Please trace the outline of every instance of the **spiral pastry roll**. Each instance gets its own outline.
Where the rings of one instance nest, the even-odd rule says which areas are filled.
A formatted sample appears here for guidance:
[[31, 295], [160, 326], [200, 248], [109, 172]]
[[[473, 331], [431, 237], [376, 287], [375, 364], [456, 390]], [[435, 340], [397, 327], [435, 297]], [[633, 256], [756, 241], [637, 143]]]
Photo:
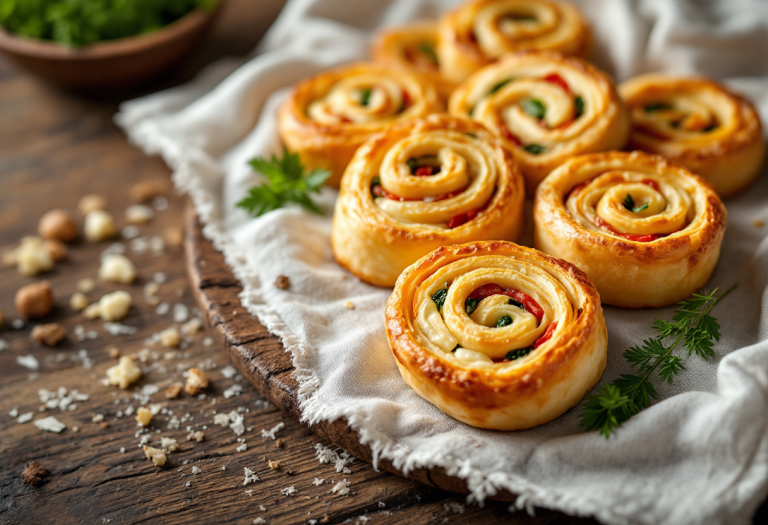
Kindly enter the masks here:
[[756, 110], [747, 100], [710, 79], [673, 77], [659, 74], [650, 74], [634, 78], [620, 85], [619, 92], [629, 109], [633, 125], [629, 147], [662, 155], [684, 166], [693, 172], [706, 178], [721, 197], [726, 198], [740, 192], [757, 177], [764, 157], [764, 146], [760, 121]]
[[569, 158], [582, 153], [623, 148], [628, 137], [630, 125], [628, 114], [608, 76], [583, 60], [553, 53], [537, 52], [511, 55], [479, 71], [455, 90], [450, 99], [449, 110], [451, 114], [468, 116], [484, 125], [503, 139], [507, 147], [513, 151], [525, 178], [527, 193], [532, 197], [540, 181], [553, 169]]
[[539, 187], [534, 204], [534, 237], [536, 249], [573, 263], [587, 274], [598, 290], [603, 303], [627, 308], [658, 307], [678, 302], [703, 286], [711, 275], [718, 260], [727, 217], [725, 207], [710, 185], [702, 178], [658, 156], [640, 152], [607, 152], [576, 157], [553, 171]]
[[403, 378], [418, 394], [452, 417], [472, 426], [500, 430], [527, 429], [554, 419], [576, 404], [598, 381], [606, 365], [607, 332], [597, 291], [582, 272], [570, 264], [534, 250], [503, 241], [481, 241], [466, 244], [441, 247], [411, 266], [400, 276], [386, 307], [386, 328], [388, 340]]
[[371, 139], [359, 148], [344, 175], [333, 221], [331, 243], [337, 261], [362, 280], [378, 286], [393, 286], [402, 271], [423, 256], [441, 245], [488, 239], [515, 240], [522, 231], [524, 219], [524, 192], [523, 183], [513, 158], [498, 139], [480, 125], [469, 120], [445, 115], [435, 115], [395, 127]]
[[327, 183], [337, 187], [345, 168], [357, 148], [370, 137], [394, 123], [442, 111], [443, 106], [436, 88], [417, 75], [401, 70], [394, 70], [377, 64], [359, 63], [328, 71], [299, 83], [279, 110], [278, 129], [281, 139], [289, 150], [299, 153], [308, 169], [323, 168], [333, 171]]
[[450, 81], [458, 83], [463, 81], [478, 69], [506, 54], [527, 50], [555, 51], [567, 55], [587, 57], [591, 46], [591, 36], [587, 25], [578, 10], [569, 3], [546, 0], [473, 0], [440, 19], [437, 51], [442, 75]]
[[454, 83], [447, 80], [439, 73], [439, 60], [436, 53], [437, 32], [437, 23], [432, 21], [425, 21], [404, 26], [382, 30], [375, 36], [372, 48], [372, 56], [375, 61], [389, 67], [396, 69], [403, 69], [420, 75], [436, 87], [443, 99], [447, 101], [451, 93], [455, 87]]

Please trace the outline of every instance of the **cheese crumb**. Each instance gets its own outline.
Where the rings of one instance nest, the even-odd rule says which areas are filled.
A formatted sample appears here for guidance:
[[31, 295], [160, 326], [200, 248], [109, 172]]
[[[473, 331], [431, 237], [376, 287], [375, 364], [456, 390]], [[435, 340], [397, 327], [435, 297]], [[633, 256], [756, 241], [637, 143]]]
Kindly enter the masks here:
[[280, 465], [280, 462], [278, 461], [269, 460], [268, 463], [269, 467], [273, 470], [278, 470]]
[[177, 348], [180, 344], [180, 336], [179, 331], [175, 327], [171, 327], [164, 330], [159, 334], [160, 342], [163, 346], [171, 348]]
[[164, 394], [167, 399], [173, 399], [178, 398], [184, 386], [180, 383], [174, 383], [165, 390]]
[[77, 206], [79, 211], [83, 216], [87, 216], [91, 212], [97, 210], [106, 210], [107, 206], [107, 202], [105, 198], [99, 195], [93, 194], [88, 194], [80, 198]]
[[282, 421], [275, 426], [271, 429], [269, 431], [262, 429], [261, 434], [261, 438], [268, 438], [274, 441], [276, 438], [276, 433], [283, 429], [285, 425]]
[[355, 306], [353, 302], [349, 300], [348, 300], [344, 302], [344, 307], [349, 310], [354, 310], [355, 308]]
[[145, 445], [142, 446], [143, 450], [147, 458], [151, 460], [156, 466], [161, 467], [165, 465], [167, 457], [165, 451]]
[[204, 440], [204, 433], [200, 431], [193, 431], [195, 432], [191, 432], [187, 437], [187, 440], [190, 441], [203, 442]]
[[19, 273], [28, 276], [34, 276], [40, 273], [51, 270], [54, 265], [54, 259], [52, 255], [45, 245], [44, 241], [39, 237], [32, 236], [23, 238], [19, 247], [13, 252]]
[[129, 223], [136, 224], [143, 224], [149, 222], [154, 216], [154, 211], [149, 206], [138, 204], [136, 205], [132, 205], [126, 208], [125, 213], [126, 219]]
[[108, 254], [102, 258], [99, 270], [99, 278], [104, 281], [122, 284], [132, 284], [136, 278], [137, 274], [136, 268], [132, 261], [125, 256], [120, 254]]
[[324, 480], [325, 479], [320, 479], [316, 477], [314, 478], [313, 484], [316, 486], [320, 486], [323, 484]]
[[202, 389], [208, 387], [209, 383], [209, 380], [206, 374], [202, 370], [193, 367], [189, 369], [185, 388], [185, 392], [190, 395], [195, 395]]
[[95, 282], [89, 278], [85, 278], [78, 281], [77, 286], [79, 291], [83, 293], [88, 293], [92, 292], [95, 288]]
[[27, 355], [23, 356], [16, 356], [16, 363], [22, 366], [31, 370], [39, 370], [39, 361], [32, 355]]
[[338, 493], [338, 495], [343, 496], [349, 494], [350, 490], [348, 487], [350, 486], [351, 482], [349, 482], [345, 479], [344, 479], [338, 483], [332, 488], [331, 493]]
[[260, 481], [260, 479], [254, 470], [244, 466], [244, 479], [243, 486], [246, 486], [256, 481]]
[[42, 430], [55, 433], [59, 433], [66, 429], [66, 425], [52, 416], [48, 416], [48, 417], [36, 420], [33, 422], [36, 427]]
[[152, 419], [153, 415], [149, 409], [145, 407], [139, 407], [137, 411], [136, 420], [140, 425], [144, 427], [148, 426]]
[[118, 364], [110, 368], [106, 372], [109, 384], [118, 386], [122, 389], [127, 389], [130, 384], [138, 380], [142, 374], [141, 370], [135, 363], [132, 357], [128, 356], [121, 356]]
[[100, 209], [96, 209], [91, 211], [86, 215], [84, 229], [86, 239], [91, 242], [99, 242], [112, 238], [118, 233], [112, 217], [108, 212]]
[[77, 311], [81, 311], [88, 307], [89, 302], [87, 298], [83, 293], [79, 292], [75, 292], [70, 299], [70, 305], [73, 309]]
[[[98, 309], [100, 317], [105, 321], [119, 321], [126, 317], [131, 306], [132, 300], [131, 294], [123, 290], [119, 290], [102, 296], [98, 304]], [[86, 309], [86, 317], [88, 317], [90, 307]]]
[[290, 486], [284, 489], [281, 489], [281, 493], [285, 496], [290, 496], [295, 495], [297, 491], [296, 490], [294, 486]]
[[193, 336], [198, 334], [202, 330], [203, 325], [202, 321], [198, 318], [193, 318], [185, 323], [182, 327], [182, 333]]
[[90, 320], [99, 318], [101, 315], [101, 311], [99, 303], [94, 303], [89, 305], [84, 309], [83, 314], [85, 318]]

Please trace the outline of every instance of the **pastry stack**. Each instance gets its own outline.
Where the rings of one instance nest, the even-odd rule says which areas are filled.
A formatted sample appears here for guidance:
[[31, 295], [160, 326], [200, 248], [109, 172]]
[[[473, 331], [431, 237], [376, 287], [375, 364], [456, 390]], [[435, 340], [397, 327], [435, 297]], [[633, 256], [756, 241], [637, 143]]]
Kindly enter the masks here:
[[[372, 62], [346, 65], [300, 82], [279, 111], [279, 133], [288, 150], [298, 153], [307, 167], [331, 170], [330, 185], [341, 188], [333, 219], [331, 243], [337, 262], [365, 282], [394, 289], [386, 309], [384, 328], [405, 383], [445, 413], [471, 426], [501, 430], [527, 429], [551, 420], [575, 405], [598, 381], [606, 365], [607, 335], [601, 304], [630, 308], [664, 307], [685, 298], [706, 284], [717, 263], [728, 216], [722, 200], [743, 191], [758, 175], [764, 155], [760, 120], [748, 100], [711, 79], [648, 74], [616, 86], [610, 76], [588, 61], [593, 42], [587, 21], [573, 5], [555, 0], [473, 0], [438, 19], [380, 31], [372, 43]], [[524, 230], [526, 198], [533, 199], [533, 248], [517, 245]]]

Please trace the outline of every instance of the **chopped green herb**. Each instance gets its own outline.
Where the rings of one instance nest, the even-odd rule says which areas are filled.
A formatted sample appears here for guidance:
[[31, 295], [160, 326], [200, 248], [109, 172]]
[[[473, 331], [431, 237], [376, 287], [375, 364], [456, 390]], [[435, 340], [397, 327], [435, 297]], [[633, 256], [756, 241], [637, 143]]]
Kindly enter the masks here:
[[468, 112], [468, 116], [471, 117], [472, 117], [476, 106], [472, 106], [469, 110]]
[[543, 146], [535, 144], [524, 145], [523, 148], [524, 150], [532, 154], [536, 155], [540, 154], [546, 150], [547, 149]]
[[513, 361], [517, 359], [521, 358], [529, 354], [534, 348], [532, 347], [526, 347], [528, 348], [523, 348], [510, 351], [506, 354], [505, 359], [509, 361]]
[[370, 101], [370, 98], [373, 91], [371, 88], [364, 88], [360, 90], [360, 104], [363, 106], [367, 107]]
[[474, 133], [468, 132], [464, 134], [472, 138], [476, 139], [479, 137]]
[[584, 101], [582, 97], [580, 96], [576, 96], [574, 100], [574, 118], [578, 118], [583, 115], [584, 109]]
[[513, 81], [515, 79], [511, 78], [510, 78], [503, 80], [493, 85], [486, 94], [485, 96], [487, 96], [495, 93], [507, 84]]
[[718, 128], [718, 126], [717, 124], [713, 124], [701, 130], [702, 133], [707, 133], [712, 131]]
[[479, 302], [479, 300], [475, 298], [468, 298], [465, 302], [465, 309], [468, 316], [472, 314], [476, 309]]
[[542, 102], [536, 99], [523, 99], [520, 103], [521, 107], [525, 113], [537, 119], [543, 119], [546, 113], [546, 108]]
[[645, 210], [649, 207], [649, 203], [646, 203], [638, 207], [635, 206], [634, 200], [630, 194], [627, 194], [623, 202], [623, 206], [628, 210], [635, 213]]
[[511, 324], [512, 324], [513, 320], [512, 319], [509, 315], [505, 315], [498, 319], [498, 320], [496, 324], [496, 328], [507, 326]]
[[267, 177], [266, 181], [250, 189], [248, 196], [239, 201], [236, 206], [244, 209], [250, 214], [258, 217], [268, 212], [282, 207], [289, 202], [297, 203], [306, 209], [315, 213], [322, 214], [322, 210], [311, 200], [309, 193], [319, 193], [324, 183], [331, 175], [331, 171], [320, 169], [315, 169], [304, 175], [305, 168], [298, 154], [292, 153], [285, 149], [282, 158], [278, 158], [273, 154], [270, 160], [260, 157], [248, 161], [254, 171], [261, 173]]
[[433, 44], [427, 43], [422, 43], [417, 45], [416, 44], [416, 49], [423, 55], [431, 62], [436, 65], [438, 64], [438, 58], [435, 52]]
[[441, 311], [446, 299], [447, 295], [447, 289], [445, 288], [440, 289], [432, 295], [432, 299], [437, 307], [438, 311]]
[[418, 161], [416, 158], [410, 157], [406, 162], [411, 172], [415, 171], [418, 167]]
[[523, 304], [513, 299], [509, 299], [508, 302], [509, 306], [510, 305], [516, 306], [522, 309], [525, 309]]
[[644, 110], [646, 113], [650, 113], [660, 111], [673, 109], [673, 105], [666, 103], [658, 103], [654, 104], [645, 105]]

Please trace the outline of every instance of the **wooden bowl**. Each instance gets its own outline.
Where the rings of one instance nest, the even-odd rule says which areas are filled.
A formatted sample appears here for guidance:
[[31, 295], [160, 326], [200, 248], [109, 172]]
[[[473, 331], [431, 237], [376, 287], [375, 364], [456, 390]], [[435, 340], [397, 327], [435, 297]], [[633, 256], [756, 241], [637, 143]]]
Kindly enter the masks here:
[[121, 91], [133, 89], [144, 85], [164, 72], [195, 48], [202, 40], [218, 13], [223, 1], [219, 1], [216, 8], [211, 12], [196, 9], [161, 29], [137, 36], [94, 43], [80, 48], [69, 48], [55, 42], [31, 39], [11, 34], [0, 27], [0, 51], [11, 60], [34, 75], [47, 82], [63, 88], [78, 91]]

